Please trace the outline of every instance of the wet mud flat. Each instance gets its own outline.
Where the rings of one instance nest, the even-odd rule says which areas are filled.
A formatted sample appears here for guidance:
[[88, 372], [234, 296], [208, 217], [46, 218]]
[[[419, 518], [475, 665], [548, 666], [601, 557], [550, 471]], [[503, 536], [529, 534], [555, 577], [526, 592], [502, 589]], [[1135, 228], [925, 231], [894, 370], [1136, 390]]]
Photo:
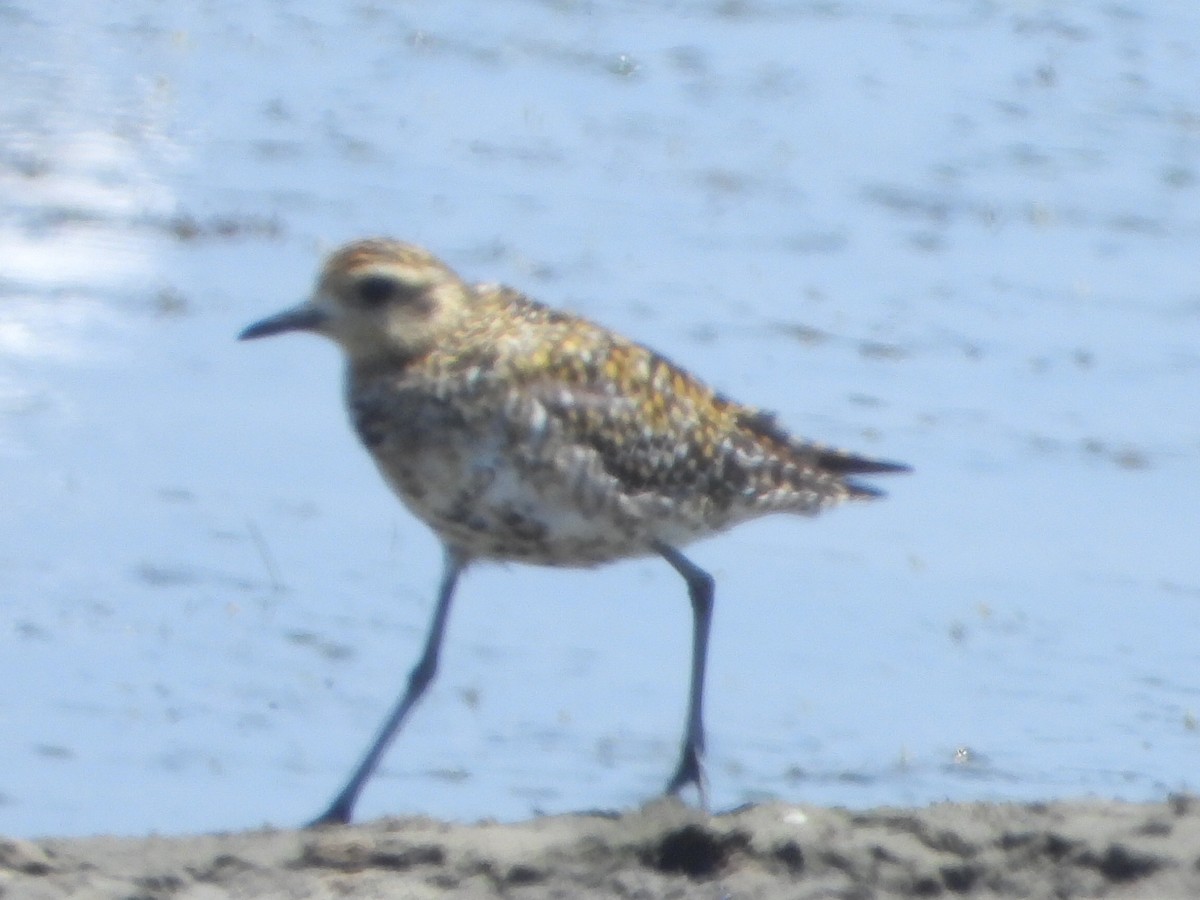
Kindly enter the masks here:
[[627, 813], [593, 813], [540, 817], [513, 824], [453, 824], [426, 818], [388, 818], [357, 825], [309, 831], [274, 829], [223, 834], [144, 838], [0, 839], [0, 898], [254, 898], [479, 897], [864, 898], [929, 897], [1180, 898], [1200, 896], [1200, 799], [1180, 794], [1160, 803], [1128, 803], [1098, 799], [1026, 804], [966, 803], [859, 811], [768, 803], [712, 816], [667, 800]]

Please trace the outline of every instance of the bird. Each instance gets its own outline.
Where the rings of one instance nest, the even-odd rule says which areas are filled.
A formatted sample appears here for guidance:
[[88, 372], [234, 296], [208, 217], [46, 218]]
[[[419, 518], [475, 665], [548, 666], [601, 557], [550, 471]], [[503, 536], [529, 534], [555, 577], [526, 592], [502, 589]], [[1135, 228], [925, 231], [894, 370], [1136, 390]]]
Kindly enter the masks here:
[[675, 796], [691, 785], [707, 809], [703, 696], [715, 583], [713, 577], [683, 554], [681, 547], [772, 512], [814, 515], [839, 503], [880, 498], [883, 492], [855, 477], [911, 471], [907, 465], [864, 456], [794, 436], [769, 412], [733, 401], [657, 352], [581, 316], [544, 304], [500, 283], [468, 283], [427, 249], [381, 236], [352, 242], [329, 253], [309, 299], [244, 328], [241, 341], [298, 331], [320, 335], [339, 344], [346, 360], [345, 401], [353, 427], [384, 479], [407, 508], [436, 534], [444, 550], [443, 568], [422, 652], [375, 738], [333, 801], [309, 826], [349, 822], [361, 792], [411, 711], [434, 680], [456, 586], [469, 565], [491, 561], [583, 568], [636, 557], [662, 558], [685, 582], [692, 614], [689, 690], [680, 753], [664, 792]]

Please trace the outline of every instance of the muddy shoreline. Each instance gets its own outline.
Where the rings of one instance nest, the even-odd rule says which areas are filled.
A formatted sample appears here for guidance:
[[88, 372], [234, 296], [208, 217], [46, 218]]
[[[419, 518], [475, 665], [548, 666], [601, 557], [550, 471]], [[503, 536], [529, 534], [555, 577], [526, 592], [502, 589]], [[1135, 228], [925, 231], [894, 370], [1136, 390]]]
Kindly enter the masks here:
[[625, 813], [597, 813], [542, 817], [514, 824], [452, 824], [427, 818], [392, 818], [313, 831], [275, 829], [197, 836], [0, 839], [0, 898], [164, 898], [571, 897], [775, 898], [1012, 897], [1132, 897], [1179, 898], [1200, 896], [1200, 798], [1179, 794], [1159, 803], [1126, 803], [1096, 799], [1028, 804], [950, 803], [914, 809], [886, 808], [863, 812], [770, 803], [712, 816], [667, 800]]

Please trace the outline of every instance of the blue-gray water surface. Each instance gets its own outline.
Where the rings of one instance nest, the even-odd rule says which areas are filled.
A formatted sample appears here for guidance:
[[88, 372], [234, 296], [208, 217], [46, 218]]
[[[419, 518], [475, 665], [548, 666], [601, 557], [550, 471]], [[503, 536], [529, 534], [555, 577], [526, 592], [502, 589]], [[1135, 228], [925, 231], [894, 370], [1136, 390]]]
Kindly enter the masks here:
[[[1141, 800], [1196, 787], [1200, 747], [1200, 565], [1197, 552], [1200, 342], [1200, 6], [1034, 0], [542, 2], [173, 4], [18, 0], [0, 6], [0, 829], [10, 835], [177, 832], [303, 822], [333, 795], [399, 690], [420, 646], [440, 563], [436, 541], [389, 494], [345, 423], [336, 349], [306, 337], [237, 345], [242, 325], [304, 297], [323, 252], [350, 238], [383, 232], [428, 246], [471, 280], [501, 280], [647, 342], [742, 401], [775, 410], [798, 433], [914, 465], [914, 475], [887, 480], [888, 500], [810, 519], [766, 519], [689, 549], [719, 585], [707, 694], [713, 804], [719, 809], [764, 797], [852, 806], [1097, 795]], [[674, 760], [683, 719], [690, 618], [683, 582], [663, 563], [645, 559], [589, 572], [480, 567], [461, 584], [439, 679], [365, 793], [358, 814], [417, 813], [464, 819], [638, 804], [660, 790]]]

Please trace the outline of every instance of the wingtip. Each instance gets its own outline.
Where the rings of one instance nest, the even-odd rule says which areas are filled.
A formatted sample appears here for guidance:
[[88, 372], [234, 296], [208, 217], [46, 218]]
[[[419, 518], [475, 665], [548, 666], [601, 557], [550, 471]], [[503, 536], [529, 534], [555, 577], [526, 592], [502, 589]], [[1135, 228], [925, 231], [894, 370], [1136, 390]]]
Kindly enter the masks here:
[[909, 464], [859, 455], [840, 450], [824, 448], [818, 457], [818, 463], [828, 471], [841, 475], [876, 475], [909, 473], [913, 470]]
[[911, 473], [914, 469], [909, 464], [891, 461], [860, 457], [861, 468], [855, 468], [855, 474], [904, 474]]
[[880, 499], [887, 496], [885, 491], [860, 481], [856, 476], [867, 476], [911, 473], [913, 469], [909, 464], [852, 455], [839, 455], [835, 465], [829, 467], [838, 470], [853, 499]]

